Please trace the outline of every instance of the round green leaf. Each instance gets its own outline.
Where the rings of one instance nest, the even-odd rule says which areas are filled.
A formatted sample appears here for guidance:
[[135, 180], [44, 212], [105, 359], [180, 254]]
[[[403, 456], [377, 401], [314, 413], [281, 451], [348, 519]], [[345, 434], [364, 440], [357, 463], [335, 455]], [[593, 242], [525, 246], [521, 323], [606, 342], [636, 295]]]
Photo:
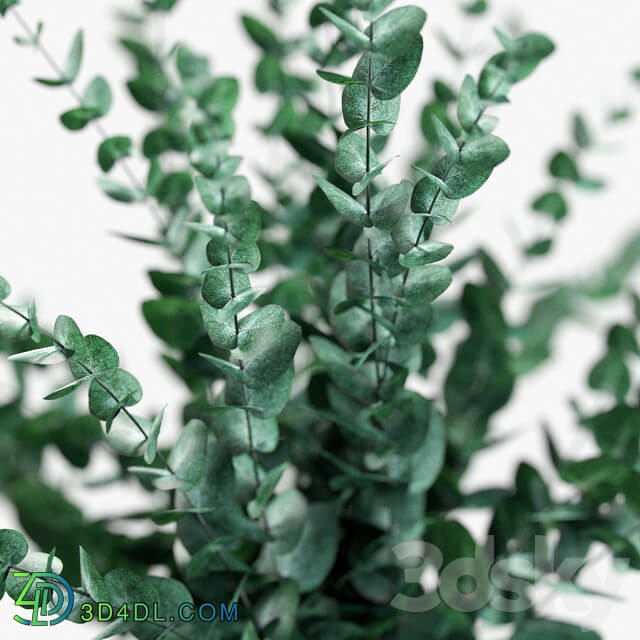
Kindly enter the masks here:
[[157, 299], [144, 302], [142, 308], [144, 318], [154, 333], [171, 347], [182, 349], [190, 349], [203, 334], [203, 330], [200, 312], [200, 306], [196, 301], [186, 300], [181, 297], [163, 297]]
[[[230, 407], [214, 415], [212, 422], [213, 429], [220, 442], [227, 446], [232, 455], [238, 455], [251, 452], [251, 450], [267, 453], [273, 452], [278, 444], [279, 436], [278, 423], [274, 417], [259, 417], [253, 412], [247, 412], [244, 408]], [[249, 424], [251, 429], [251, 438], [249, 438]]]
[[70, 361], [71, 370], [75, 378], [82, 378], [89, 375], [103, 371], [115, 371], [119, 365], [119, 356], [115, 349], [105, 340], [99, 336], [90, 334], [84, 338], [86, 353], [79, 357], [74, 356]]
[[261, 48], [266, 51], [276, 51], [281, 47], [278, 39], [274, 32], [263, 23], [254, 17], [247, 15], [242, 15], [242, 22], [245, 29], [250, 38]]
[[0, 275], [0, 300], [3, 300], [9, 297], [11, 290], [10, 284]]
[[550, 161], [549, 170], [552, 176], [557, 178], [570, 180], [571, 181], [577, 181], [579, 178], [579, 173], [575, 161], [568, 153], [562, 151], [555, 154]]
[[102, 381], [92, 380], [89, 389], [89, 408], [92, 414], [102, 420], [108, 420], [113, 417], [113, 412], [122, 406], [130, 407], [138, 403], [142, 398], [142, 389], [138, 381], [133, 375], [122, 369], [117, 369], [114, 373], [104, 377]]
[[92, 80], [85, 91], [83, 98], [84, 107], [95, 110], [96, 117], [100, 117], [106, 115], [111, 108], [112, 98], [111, 90], [106, 80], [103, 77], [99, 76]]
[[131, 155], [132, 143], [131, 138], [124, 136], [114, 136], [103, 141], [98, 148], [97, 157], [100, 168], [105, 172], [109, 172], [120, 159]]
[[411, 199], [411, 210], [417, 213], [429, 213], [435, 224], [440, 224], [452, 221], [459, 205], [459, 201], [448, 197], [442, 192], [434, 182], [427, 177], [424, 177], [415, 184]]
[[371, 226], [365, 207], [352, 197], [328, 181], [315, 175], [314, 177], [317, 183], [330, 202], [336, 209], [341, 214], [351, 222], [361, 227], [367, 227]]
[[373, 22], [372, 26], [368, 27], [366, 31], [367, 35], [373, 34], [373, 50], [391, 57], [401, 54], [407, 42], [414, 40], [419, 35], [427, 17], [426, 13], [423, 9], [413, 6], [404, 6], [392, 10], [386, 13]]
[[290, 367], [301, 339], [301, 329], [295, 322], [286, 321], [273, 341], [262, 351], [245, 363], [244, 371], [252, 381], [249, 386], [256, 388], [268, 386], [287, 371]]
[[399, 256], [399, 261], [402, 266], [409, 268], [417, 267], [439, 261], [443, 259], [449, 255], [453, 249], [453, 245], [437, 241], [428, 240], [413, 248], [406, 254]]
[[[351, 129], [356, 129], [366, 126], [369, 121], [375, 123], [372, 128], [378, 134], [384, 136], [390, 134], [394, 127], [399, 114], [401, 97], [398, 96], [390, 100], [382, 100], [373, 95], [370, 100], [370, 120], [367, 116], [368, 92], [365, 84], [354, 84], [345, 87], [342, 96], [342, 107], [344, 122]], [[361, 74], [357, 77], [354, 72], [354, 79], [363, 82], [367, 79], [365, 74], [364, 81]]]
[[17, 531], [9, 529], [0, 529], [0, 567], [19, 564], [27, 555], [28, 551], [28, 544], [24, 535]]
[[374, 97], [383, 100], [387, 101], [397, 97], [406, 89], [415, 76], [421, 61], [423, 49], [423, 38], [419, 35], [411, 40], [403, 42], [402, 48], [391, 57], [385, 54], [365, 52], [360, 60], [353, 74], [354, 79], [369, 83]]
[[298, 543], [291, 551], [285, 554], [278, 554], [275, 559], [278, 572], [282, 577], [295, 580], [298, 584], [301, 592], [306, 593], [318, 588], [329, 574], [337, 555], [339, 532], [334, 505], [315, 503], [309, 507]]
[[564, 197], [560, 192], [555, 191], [541, 194], [531, 205], [534, 211], [545, 213], [551, 216], [554, 220], [559, 221], [566, 217], [568, 211], [568, 207]]
[[84, 337], [78, 326], [72, 318], [63, 315], [58, 317], [55, 322], [54, 329], [54, 337], [62, 346], [67, 351], [77, 359], [82, 360], [87, 354], [87, 348]]
[[[108, 443], [116, 452], [126, 456], [135, 456], [139, 455], [140, 448], [146, 440], [145, 436], [136, 425], [133, 421], [130, 416], [120, 411], [112, 421], [109, 431], [107, 432], [105, 423], [101, 422], [101, 427]], [[151, 422], [138, 416], [133, 416], [137, 423], [139, 424], [146, 434], [150, 432]]]
[[432, 302], [444, 292], [448, 288], [451, 283], [452, 279], [451, 271], [446, 267], [438, 265], [428, 265], [410, 270], [404, 288], [404, 293], [406, 298], [410, 303], [421, 305]]
[[82, 546], [79, 547], [80, 559], [80, 570], [82, 587], [86, 590], [95, 602], [111, 602], [111, 594], [105, 583], [104, 579], [98, 570], [92, 558]]
[[401, 183], [394, 185], [377, 193], [371, 200], [371, 221], [375, 227], [387, 231], [393, 229], [402, 215], [407, 212], [412, 190], [412, 183], [404, 179]]
[[168, 462], [177, 477], [182, 483], [181, 489], [188, 492], [197, 485], [204, 472], [207, 448], [207, 426], [200, 420], [191, 420], [184, 427], [176, 444], [170, 454]]
[[[353, 182], [357, 182], [363, 178], [367, 171], [366, 154], [366, 142], [364, 138], [356, 132], [347, 132], [339, 139], [336, 151], [335, 166], [337, 173], [346, 180]], [[374, 154], [370, 154], [370, 166], [374, 166], [378, 163]]]

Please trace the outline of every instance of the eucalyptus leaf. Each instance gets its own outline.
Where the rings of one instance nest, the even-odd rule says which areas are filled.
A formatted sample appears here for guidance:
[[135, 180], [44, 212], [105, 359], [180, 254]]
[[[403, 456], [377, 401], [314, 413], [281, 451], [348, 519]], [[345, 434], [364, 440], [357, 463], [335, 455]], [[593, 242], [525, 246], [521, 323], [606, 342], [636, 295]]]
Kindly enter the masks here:
[[157, 442], [166, 407], [164, 407], [159, 414], [155, 417], [147, 434], [148, 437], [147, 444], [144, 455], [144, 459], [147, 464], [152, 464], [156, 456], [157, 450]]
[[421, 8], [413, 6], [405, 6], [391, 10], [375, 20], [371, 26], [367, 28], [367, 34], [372, 34], [373, 50], [392, 57], [401, 53], [406, 43], [414, 39], [420, 32], [427, 18], [426, 12]]
[[28, 551], [28, 544], [24, 535], [20, 532], [9, 529], [0, 529], [0, 567], [7, 567], [10, 565], [19, 565], [27, 555]]
[[353, 185], [352, 190], [352, 195], [356, 197], [362, 194], [369, 186], [375, 178], [382, 174], [387, 165], [393, 160], [391, 159], [385, 162], [379, 163], [363, 176], [360, 181]]
[[258, 488], [255, 497], [247, 506], [247, 510], [250, 517], [255, 518], [261, 517], [283, 473], [287, 466], [286, 462], [272, 469], [268, 472]]
[[295, 580], [303, 593], [314, 590], [324, 581], [332, 567], [336, 557], [338, 541], [338, 529], [334, 507], [328, 504], [319, 503], [310, 505], [298, 542], [290, 552], [276, 555], [276, 564], [278, 572], [283, 578], [289, 578]]
[[83, 54], [83, 35], [82, 31], [77, 31], [74, 37], [69, 51], [62, 69], [62, 74], [60, 78], [52, 79], [36, 78], [36, 81], [42, 84], [53, 87], [66, 85], [74, 83], [80, 70]]
[[421, 243], [412, 249], [406, 254], [399, 255], [399, 261], [402, 266], [409, 268], [417, 267], [423, 265], [429, 264], [441, 260], [449, 255], [453, 249], [453, 245], [437, 241], [430, 240]]
[[372, 126], [373, 130], [380, 135], [388, 135], [393, 129], [398, 118], [400, 107], [400, 95], [388, 100], [380, 99], [374, 95], [369, 97], [365, 83], [367, 76], [359, 64], [358, 73], [354, 73], [353, 79], [359, 83], [346, 86], [343, 91], [342, 98], [342, 109], [344, 121], [349, 129], [359, 129], [371, 123], [380, 123]]
[[400, 184], [393, 185], [374, 195], [371, 201], [371, 214], [370, 218], [373, 225], [378, 228], [384, 230], [390, 230], [394, 228], [403, 214], [407, 212], [411, 198], [412, 184], [407, 180], [403, 180]]
[[[356, 132], [347, 132], [340, 137], [336, 151], [335, 167], [338, 174], [350, 182], [357, 182], [363, 178], [367, 171], [367, 152], [365, 139]], [[371, 157], [375, 159], [375, 155], [371, 154], [370, 161], [371, 163]]]
[[169, 465], [181, 483], [181, 490], [187, 492], [194, 488], [200, 481], [204, 472], [207, 448], [207, 431], [206, 426], [201, 420], [191, 420], [184, 427], [176, 444], [169, 455], [168, 461]]
[[448, 157], [451, 161], [455, 162], [458, 158], [459, 149], [457, 141], [440, 119], [434, 114], [432, 117], [434, 128], [440, 142], [443, 146]]
[[559, 221], [566, 217], [568, 210], [566, 201], [563, 195], [559, 192], [554, 191], [543, 194], [537, 198], [532, 204], [532, 210], [550, 215], [554, 220]]
[[408, 301], [413, 304], [423, 305], [431, 302], [441, 295], [449, 286], [452, 280], [452, 276], [450, 270], [446, 267], [435, 265], [427, 265], [410, 270], [404, 288], [404, 293]]
[[11, 355], [8, 359], [12, 361], [43, 365], [51, 365], [58, 364], [67, 360], [64, 354], [57, 346], [53, 346], [32, 350], [17, 354]]
[[7, 11], [13, 6], [19, 4], [19, 0], [0, 0], [0, 15], [5, 16]]
[[466, 75], [460, 90], [457, 109], [458, 118], [460, 123], [465, 130], [470, 130], [476, 124], [482, 113], [482, 107], [478, 93], [477, 85], [471, 76]]
[[361, 82], [353, 79], [353, 78], [339, 74], [322, 70], [317, 70], [316, 72], [320, 78], [328, 82], [339, 85], [345, 86], [353, 84], [362, 84]]
[[105, 172], [109, 172], [119, 160], [131, 155], [132, 146], [132, 142], [130, 138], [126, 136], [114, 136], [103, 141], [98, 148], [97, 157], [100, 168]]
[[0, 300], [4, 300], [4, 299], [8, 298], [11, 292], [11, 288], [8, 282], [0, 275]]
[[79, 549], [80, 559], [81, 583], [83, 587], [95, 602], [111, 602], [111, 594], [105, 583], [104, 579], [100, 573], [91, 557], [81, 545]]
[[353, 78], [359, 80], [366, 80], [374, 96], [382, 101], [388, 101], [400, 95], [408, 86], [416, 75], [421, 60], [423, 49], [423, 38], [419, 35], [404, 43], [400, 51], [392, 57], [384, 54], [370, 53], [365, 53], [357, 66]]
[[278, 38], [272, 30], [256, 18], [248, 15], [242, 15], [242, 22], [247, 33], [254, 42], [260, 47], [266, 51], [276, 51], [280, 48], [280, 44]]
[[313, 176], [316, 182], [332, 205], [336, 208], [337, 211], [351, 222], [361, 227], [366, 227], [371, 226], [365, 207], [349, 195], [323, 178]]
[[142, 388], [135, 377], [122, 369], [116, 369], [104, 382], [95, 379], [91, 382], [89, 390], [89, 407], [92, 414], [102, 420], [113, 420], [113, 410], [119, 410], [120, 405], [128, 407], [133, 406], [142, 400]]
[[131, 187], [122, 183], [102, 178], [98, 178], [98, 184], [105, 194], [114, 200], [125, 203], [138, 202], [143, 200], [145, 196], [144, 192], [137, 187]]
[[371, 44], [368, 36], [361, 31], [351, 23], [325, 8], [321, 6], [320, 9], [325, 18], [332, 22], [341, 32], [345, 38], [355, 45], [362, 49], [366, 49], [370, 48]]

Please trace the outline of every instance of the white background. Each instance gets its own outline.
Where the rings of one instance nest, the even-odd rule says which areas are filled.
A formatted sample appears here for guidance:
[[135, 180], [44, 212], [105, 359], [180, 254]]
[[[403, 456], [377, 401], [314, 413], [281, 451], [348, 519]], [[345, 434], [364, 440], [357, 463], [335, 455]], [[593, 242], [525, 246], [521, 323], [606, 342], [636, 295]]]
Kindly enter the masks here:
[[[421, 72], [404, 96], [400, 123], [389, 150], [402, 156], [390, 166], [390, 175], [400, 176], [417, 150], [419, 113], [434, 74], [461, 80], [465, 72], [476, 73], [481, 61], [495, 49], [490, 27], [518, 16], [527, 28], [546, 32], [557, 44], [556, 54], [511, 94], [512, 104], [502, 109], [499, 133], [510, 144], [512, 155], [468, 206], [472, 214], [448, 233], [459, 255], [480, 244], [496, 249], [521, 284], [559, 276], [587, 276], [639, 226], [637, 201], [639, 122], [623, 125], [604, 134], [604, 141], [615, 143], [616, 151], [593, 155], [586, 166], [606, 178], [609, 189], [595, 197], [571, 193], [572, 215], [563, 227], [552, 258], [522, 273], [514, 249], [513, 236], [532, 239], [541, 228], [527, 211], [528, 201], [547, 184], [544, 171], [553, 146], [569, 142], [569, 117], [577, 106], [599, 124], [612, 106], [639, 105], [640, 93], [629, 85], [628, 70], [640, 62], [637, 34], [640, 4], [623, 0], [540, 0], [534, 2], [493, 0], [493, 15], [462, 27], [454, 0], [413, 0], [429, 12]], [[97, 133], [92, 129], [70, 134], [58, 123], [58, 115], [75, 104], [65, 89], [52, 90], [33, 83], [32, 77], [52, 74], [39, 53], [17, 47], [11, 38], [21, 30], [11, 12], [0, 24], [0, 272], [14, 285], [14, 302], [36, 297], [42, 322], [50, 326], [58, 313], [72, 315], [86, 333], [97, 333], [109, 339], [122, 355], [123, 365], [139, 378], [146, 392], [142, 408], [150, 413], [168, 401], [171, 435], [184, 394], [159, 359], [160, 343], [145, 327], [139, 304], [154, 295], [145, 273], [150, 268], [170, 268], [165, 254], [112, 237], [111, 230], [146, 235], [155, 228], [146, 208], [118, 205], [102, 196], [95, 185]], [[584, 376], [603, 348], [594, 328], [574, 323], [565, 325], [554, 340], [555, 358], [517, 387], [512, 403], [495, 418], [494, 433], [519, 432], [508, 444], [477, 458], [465, 481], [468, 488], [509, 484], [518, 461], [528, 460], [549, 471], [540, 436], [541, 421], [550, 421], [564, 450], [577, 457], [587, 456], [594, 445], [576, 430], [566, 399], [584, 395]], [[252, 176], [251, 166], [287, 156], [283, 149], [264, 145], [253, 128], [274, 113], [271, 99], [256, 95], [250, 86], [257, 53], [239, 26], [240, 12], [264, 13], [261, 0], [185, 0], [169, 20], [159, 19], [153, 29], [169, 43], [179, 38], [213, 57], [215, 73], [237, 75], [242, 83], [234, 151], [247, 157], [243, 170]], [[130, 72], [128, 61], [115, 47], [114, 11], [118, 6], [132, 8], [136, 3], [76, 0], [28, 0], [19, 11], [31, 25], [44, 20], [44, 44], [60, 62], [77, 27], [85, 31], [85, 57], [78, 87], [83, 88], [95, 73], [106, 74], [115, 92], [114, 108], [104, 122], [109, 134], [142, 134], [151, 120], [134, 107], [122, 87]], [[640, 578], [617, 576], [606, 560], [585, 574], [585, 586], [614, 592], [625, 599], [618, 603], [587, 603], [577, 598], [555, 599], [548, 608], [551, 615], [597, 627], [607, 640], [634, 638], [634, 606], [639, 605]], [[46, 469], [50, 479], [94, 516], [136, 508], [137, 492], [87, 491], [54, 452], [47, 452]], [[0, 604], [0, 628], [6, 638], [26, 638], [40, 632], [56, 638], [89, 638], [90, 629], [67, 624], [45, 631], [25, 629], [13, 622], [14, 604], [6, 597]], [[461, 70], [451, 63], [434, 36], [441, 29], [480, 48], [482, 53]], [[593, 313], [595, 326], [629, 317], [626, 305], [609, 303]], [[309, 1], [301, 0], [288, 28], [292, 34], [304, 30]], [[20, 528], [12, 506], [0, 499], [0, 527]], [[94, 478], [105, 472], [105, 456], [97, 455], [87, 475]], [[9, 371], [0, 364], [0, 395], [9, 393]], [[487, 520], [462, 514], [475, 532], [482, 533]], [[34, 407], [51, 382], [37, 380]], [[481, 638], [508, 637], [506, 630], [479, 632]], [[588, 407], [603, 406], [603, 397], [585, 396]], [[256, 195], [264, 193], [258, 180], [252, 181]]]

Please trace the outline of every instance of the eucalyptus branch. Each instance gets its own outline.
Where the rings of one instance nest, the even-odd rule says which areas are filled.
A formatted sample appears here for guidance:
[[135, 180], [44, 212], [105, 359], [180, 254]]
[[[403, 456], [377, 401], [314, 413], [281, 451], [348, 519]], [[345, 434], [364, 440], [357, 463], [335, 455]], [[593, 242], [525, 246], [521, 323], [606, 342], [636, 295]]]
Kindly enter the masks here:
[[[57, 322], [59, 339], [36, 324], [38, 333], [44, 335], [53, 343], [53, 347], [16, 354], [10, 359], [41, 363], [60, 353], [73, 366], [79, 367], [82, 373], [76, 376], [76, 381], [49, 395], [47, 399], [57, 399], [73, 392], [83, 381], [90, 381], [101, 388], [111, 400], [110, 406], [105, 408], [103, 399], [101, 404], [95, 403], [92, 413], [102, 420], [106, 419], [109, 427], [121, 411], [136, 428], [148, 447], [151, 438], [154, 453], [173, 477], [179, 477], [165, 456], [155, 448], [161, 422], [162, 414], [154, 421], [149, 434], [143, 427], [139, 419], [131, 413], [125, 404], [138, 394], [139, 385], [134, 378], [122, 370], [114, 368], [97, 371], [83, 361], [78, 355], [82, 342], [82, 337], [75, 323], [69, 317], [61, 316]], [[94, 343], [99, 345], [91, 355], [94, 361], [107, 360], [115, 353], [110, 345], [103, 340], [101, 344], [94, 339]], [[1, 300], [0, 306], [14, 314], [33, 328], [33, 318]], [[119, 394], [104, 379], [113, 378], [119, 371], [120, 385], [125, 380], [123, 393]], [[200, 513], [195, 513], [203, 527], [211, 535], [211, 529]], [[154, 459], [144, 458], [150, 462]]]
[[[15, 4], [10, 10], [29, 39], [33, 41], [36, 47], [57, 77], [58, 82], [65, 87], [76, 101], [79, 108], [85, 108], [86, 100], [78, 91], [73, 80], [69, 81], [65, 73], [44, 45], [41, 37], [37, 37], [28, 23], [22, 16]], [[122, 156], [116, 160], [122, 168], [132, 187], [141, 193], [145, 193], [144, 188], [127, 161], [126, 157]], [[104, 143], [111, 138], [104, 126], [98, 118], [92, 118], [90, 122]], [[151, 199], [145, 194], [144, 201], [149, 210], [161, 226], [165, 225], [157, 208]]]

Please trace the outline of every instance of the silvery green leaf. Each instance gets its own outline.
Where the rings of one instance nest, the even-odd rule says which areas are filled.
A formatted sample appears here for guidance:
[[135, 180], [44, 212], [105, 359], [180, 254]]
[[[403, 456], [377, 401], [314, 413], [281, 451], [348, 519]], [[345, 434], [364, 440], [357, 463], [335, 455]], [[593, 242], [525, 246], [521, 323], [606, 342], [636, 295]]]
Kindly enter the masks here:
[[98, 378], [99, 376], [111, 373], [111, 369], [90, 374], [74, 380], [66, 385], [48, 394], [43, 398], [46, 400], [56, 400], [70, 394], [77, 389], [80, 385]]
[[272, 496], [277, 485], [288, 464], [289, 463], [285, 462], [270, 470], [261, 481], [260, 485], [257, 489], [254, 499], [249, 502], [247, 506], [247, 512], [249, 516], [255, 519], [261, 517], [266, 507], [268, 502]]
[[[362, 179], [366, 172], [366, 142], [364, 138], [356, 132], [347, 132], [340, 137], [336, 150], [335, 168], [337, 173], [346, 180], [350, 182], [357, 182]], [[371, 153], [370, 163], [375, 156]], [[373, 162], [377, 163], [374, 159]]]
[[8, 360], [19, 362], [22, 362], [41, 365], [51, 365], [58, 364], [66, 360], [64, 353], [56, 346], [54, 346], [37, 349], [17, 354], [11, 355]]
[[83, 35], [82, 31], [77, 31], [73, 40], [62, 70], [62, 76], [54, 79], [36, 78], [36, 81], [45, 85], [54, 87], [72, 84], [76, 79], [81, 65], [83, 53]]
[[113, 411], [117, 412], [120, 408], [133, 406], [142, 400], [142, 389], [136, 378], [125, 370], [118, 369], [108, 376], [108, 382], [93, 380], [90, 385], [89, 392], [89, 407], [92, 414], [101, 420], [105, 420], [110, 423], [114, 416]]
[[373, 50], [392, 57], [401, 53], [407, 42], [413, 40], [419, 35], [427, 17], [426, 12], [421, 8], [414, 6], [405, 6], [391, 10], [380, 17], [365, 31], [368, 35], [372, 32]]
[[105, 583], [104, 579], [98, 570], [92, 558], [82, 546], [79, 546], [81, 582], [82, 586], [95, 602], [111, 602], [111, 594]]
[[365, 207], [349, 195], [323, 178], [313, 176], [320, 188], [337, 211], [350, 221], [361, 227], [366, 227], [371, 226]]
[[371, 200], [371, 221], [375, 227], [384, 230], [390, 230], [394, 228], [403, 214], [407, 212], [411, 198], [412, 186], [411, 181], [404, 180], [400, 183], [389, 187], [377, 193]]
[[154, 419], [151, 425], [150, 429], [147, 433], [148, 440], [144, 455], [144, 459], [147, 464], [151, 464], [155, 459], [157, 451], [157, 442], [166, 407], [166, 405]]
[[0, 276], [0, 300], [4, 300], [9, 297], [11, 292], [11, 288], [7, 280]]
[[366, 49], [370, 48], [371, 44], [368, 36], [351, 23], [330, 11], [321, 5], [320, 10], [324, 16], [329, 20], [340, 30], [344, 37], [355, 45], [362, 49]]
[[453, 245], [437, 241], [429, 240], [419, 244], [407, 253], [399, 255], [399, 261], [402, 266], [409, 268], [417, 267], [423, 265], [429, 264], [441, 260], [449, 255], [453, 249]]
[[482, 113], [482, 106], [479, 98], [476, 84], [473, 78], [468, 74], [464, 80], [461, 88], [458, 100], [458, 107], [457, 111], [459, 122], [466, 131], [471, 130], [478, 120]]
[[0, 529], [0, 566], [18, 565], [27, 555], [28, 551], [28, 544], [24, 535], [20, 532], [9, 529]]
[[331, 83], [340, 85], [344, 86], [354, 84], [362, 84], [362, 82], [353, 79], [353, 78], [339, 74], [326, 71], [318, 69], [316, 72], [318, 76], [327, 81]]
[[451, 283], [452, 279], [451, 271], [446, 267], [438, 265], [428, 265], [419, 267], [410, 270], [404, 288], [404, 294], [408, 302], [412, 304], [423, 305], [432, 302], [444, 292], [448, 288]]
[[[108, 443], [114, 450], [123, 455], [128, 456], [138, 456], [140, 449], [146, 440], [145, 434], [149, 432], [151, 423], [147, 420], [138, 416], [132, 416], [121, 411], [113, 420], [109, 431], [107, 434], [105, 422], [101, 423], [103, 432]], [[134, 420], [142, 427], [144, 434], [141, 431], [133, 420]]]
[[441, 143], [442, 144], [449, 159], [454, 162], [457, 161], [459, 149], [457, 141], [438, 117], [434, 114], [432, 117], [433, 124], [437, 135]]
[[374, 95], [370, 97], [364, 83], [367, 77], [360, 64], [354, 73], [353, 79], [363, 83], [346, 86], [343, 91], [342, 98], [342, 109], [344, 121], [349, 129], [355, 130], [375, 122], [372, 127], [375, 132], [381, 136], [388, 135], [393, 129], [398, 118], [401, 99], [399, 95], [390, 100], [380, 99]]
[[360, 181], [353, 185], [352, 191], [352, 195], [356, 197], [362, 194], [376, 177], [382, 174], [387, 165], [394, 159], [392, 158], [384, 162], [379, 163], [363, 176]]
[[429, 490], [436, 480], [444, 464], [446, 444], [446, 431], [443, 419], [438, 411], [432, 411], [427, 432], [421, 444], [410, 457], [410, 471], [409, 493], [418, 493]]
[[207, 427], [202, 421], [194, 419], [188, 422], [184, 427], [176, 444], [169, 455], [168, 462], [177, 477], [181, 482], [181, 490], [187, 492], [194, 488], [200, 480], [204, 472], [207, 448]]

